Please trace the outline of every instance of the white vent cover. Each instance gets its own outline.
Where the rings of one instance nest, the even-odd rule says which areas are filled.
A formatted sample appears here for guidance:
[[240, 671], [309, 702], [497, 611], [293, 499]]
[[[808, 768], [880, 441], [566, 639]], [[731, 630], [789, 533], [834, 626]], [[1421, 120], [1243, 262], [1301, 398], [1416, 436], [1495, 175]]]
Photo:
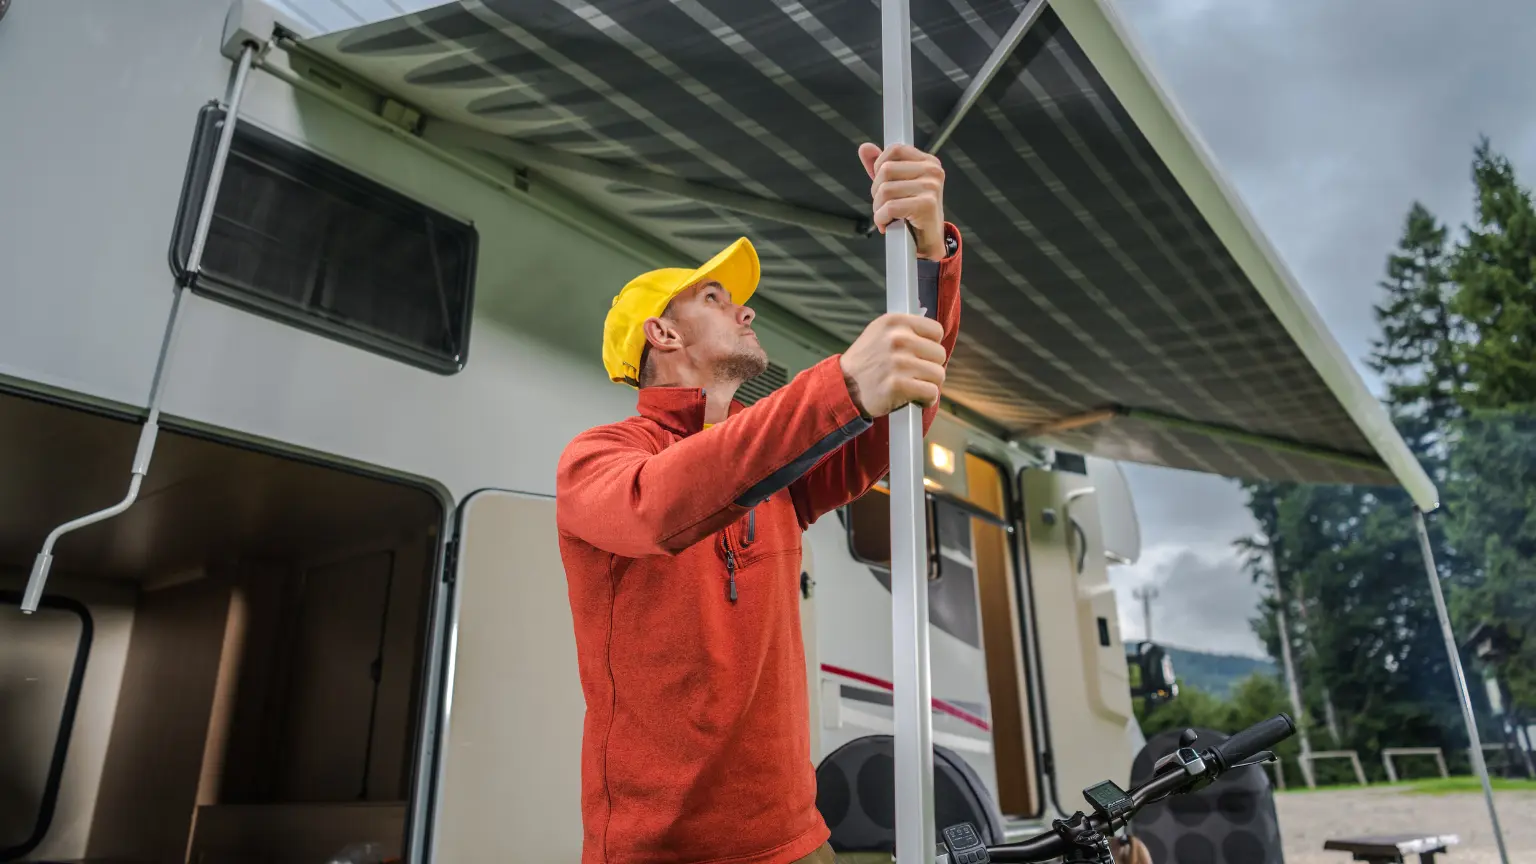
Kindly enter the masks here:
[[765, 372], [743, 383], [737, 392], [736, 399], [746, 405], [750, 405], [788, 383], [789, 379], [788, 369], [780, 364], [770, 361]]

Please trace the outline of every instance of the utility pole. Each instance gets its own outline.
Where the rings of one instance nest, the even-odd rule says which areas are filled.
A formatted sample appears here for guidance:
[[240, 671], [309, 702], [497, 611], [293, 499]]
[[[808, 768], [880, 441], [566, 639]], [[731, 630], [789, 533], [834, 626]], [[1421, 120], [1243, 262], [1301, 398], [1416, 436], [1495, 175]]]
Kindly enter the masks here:
[[1159, 596], [1158, 590], [1150, 584], [1145, 584], [1133, 590], [1132, 595], [1135, 599], [1141, 602], [1143, 611], [1144, 627], [1143, 641], [1149, 642], [1153, 641], [1151, 601]]
[[[1276, 618], [1284, 668], [1290, 700], [1296, 723], [1300, 749], [1299, 767], [1308, 788], [1315, 788], [1315, 780], [1310, 757], [1312, 752], [1302, 702], [1298, 680], [1292, 657], [1286, 603], [1277, 568], [1275, 568], [1273, 582], [1277, 603]], [[1271, 547], [1271, 562], [1274, 567], [1273, 551]]]
[[[1320, 687], [1325, 715], [1325, 723], [1335, 748], [1341, 745], [1342, 737], [1336, 712], [1329, 687], [1324, 681]], [[1297, 600], [1304, 631], [1310, 631], [1310, 626], [1308, 611], [1308, 604], [1304, 598]], [[1303, 640], [1305, 649], [1315, 661], [1319, 659], [1316, 645], [1304, 636]]]

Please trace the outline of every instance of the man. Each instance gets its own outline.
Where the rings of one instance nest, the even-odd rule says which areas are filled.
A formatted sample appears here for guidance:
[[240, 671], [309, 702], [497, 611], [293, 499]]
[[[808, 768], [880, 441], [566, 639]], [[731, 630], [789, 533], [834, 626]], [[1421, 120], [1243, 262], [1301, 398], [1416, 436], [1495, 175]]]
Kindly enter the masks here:
[[748, 409], [732, 399], [739, 385], [766, 369], [767, 358], [751, 327], [755, 314], [745, 304], [757, 286], [760, 264], [745, 237], [696, 270], [670, 269], [642, 274], [617, 294], [605, 324], [603, 358], [611, 379], [639, 387], [639, 416], [581, 433], [566, 449], [557, 468], [557, 515], [587, 710], [582, 755], [584, 864], [780, 864], [833, 861], [816, 796], [798, 605], [802, 531], [819, 517], [858, 497], [888, 472], [888, 413], [908, 403], [924, 405], [924, 428], [932, 422], [960, 318], [960, 236], [942, 215], [943, 170], [937, 159], [906, 145], [887, 150], [865, 143], [858, 152], [871, 181], [875, 225], [914, 232], [919, 257], [920, 295], [930, 317], [886, 314], [873, 321], [845, 352], [822, 361]]
[[1153, 864], [1149, 851], [1145, 845], [1139, 838], [1131, 836], [1128, 843], [1122, 842], [1118, 837], [1110, 840], [1111, 850], [1116, 864]]

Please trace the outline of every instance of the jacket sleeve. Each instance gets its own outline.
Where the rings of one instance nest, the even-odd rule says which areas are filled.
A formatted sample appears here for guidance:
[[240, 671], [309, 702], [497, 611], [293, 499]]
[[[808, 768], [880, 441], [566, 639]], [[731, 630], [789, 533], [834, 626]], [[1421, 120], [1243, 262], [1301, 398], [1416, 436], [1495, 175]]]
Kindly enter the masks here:
[[568, 445], [557, 466], [556, 487], [557, 525], [562, 533], [612, 554], [628, 558], [676, 554], [732, 523], [757, 504], [790, 485], [821, 460], [871, 426], [853, 404], [835, 355], [800, 373], [789, 384], [719, 424], [663, 448], [642, 427], [624, 422], [587, 431]]
[[[874, 486], [889, 470], [889, 418], [875, 419], [871, 427], [834, 452], [791, 486], [791, 492], [803, 530], [825, 514], [854, 500]], [[940, 262], [919, 261], [919, 296], [924, 304], [944, 327], [942, 343], [948, 361], [957, 342], [961, 307], [960, 291], [962, 252], [960, 233], [953, 225], [946, 225], [947, 235], [954, 240], [952, 253]], [[925, 408], [922, 417], [922, 427], [926, 435], [938, 412], [938, 405]]]

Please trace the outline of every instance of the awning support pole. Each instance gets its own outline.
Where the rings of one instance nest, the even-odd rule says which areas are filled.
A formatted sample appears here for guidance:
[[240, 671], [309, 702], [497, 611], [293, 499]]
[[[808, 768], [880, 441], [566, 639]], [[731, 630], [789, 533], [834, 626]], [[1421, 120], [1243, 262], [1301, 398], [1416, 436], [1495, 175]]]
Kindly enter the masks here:
[[926, 148], [926, 152], [936, 153], [947, 141], [1007, 60], [1011, 57], [1027, 32], [1038, 19], [1048, 4], [1048, 0], [1032, 0], [1019, 15], [970, 82], [954, 107]]
[[1414, 519], [1420, 541], [1422, 554], [1457, 691], [1464, 722], [1468, 736], [1473, 767], [1481, 782], [1501, 863], [1509, 864], [1509, 858], [1494, 801], [1492, 789], [1463, 666], [1444, 598], [1423, 511], [1415, 508]]
[[[918, 405], [907, 405], [890, 414], [891, 563], [895, 792], [897, 864], [933, 864], [935, 856], [931, 698], [928, 633], [927, 536], [923, 491], [922, 414]], [[883, 125], [886, 147], [914, 143], [910, 50], [911, 32], [908, 0], [881, 0]], [[892, 224], [885, 232], [887, 307], [889, 313], [918, 314], [916, 241], [906, 224]]]
[[[179, 281], [173, 288], [172, 303], [151, 385], [147, 417], [141, 430], [131, 470], [129, 487], [123, 499], [113, 506], [78, 518], [57, 527], [49, 534], [35, 560], [22, 600], [21, 610], [29, 614], [37, 610], [50, 572], [55, 544], [64, 534], [115, 517], [130, 508], [137, 498], [144, 478], [147, 474], [159, 431], [159, 418], [166, 374], [178, 335], [183, 287]], [[238, 108], [258, 47], [248, 43], [243, 49], [233, 70], [225, 93], [226, 116], [214, 157], [187, 264], [187, 271], [193, 279], [198, 273], [227, 156], [231, 146]]]

